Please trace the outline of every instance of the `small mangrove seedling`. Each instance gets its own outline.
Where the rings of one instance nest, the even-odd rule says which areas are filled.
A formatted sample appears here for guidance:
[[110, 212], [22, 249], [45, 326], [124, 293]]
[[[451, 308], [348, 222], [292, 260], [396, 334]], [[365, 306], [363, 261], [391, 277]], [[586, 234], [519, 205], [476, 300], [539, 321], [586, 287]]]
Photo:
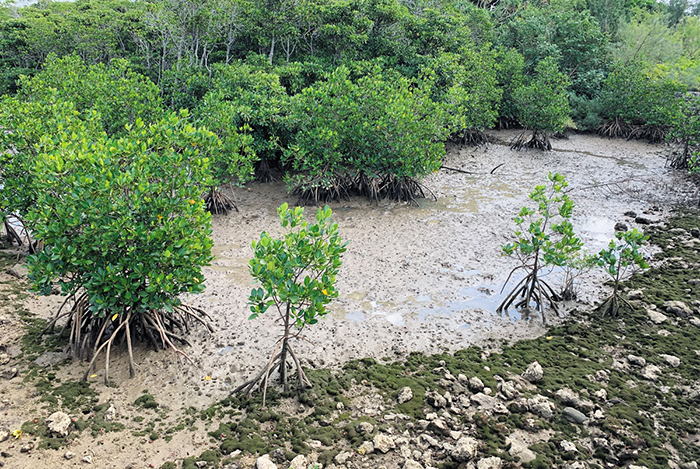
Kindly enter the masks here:
[[635, 270], [644, 269], [649, 267], [640, 249], [649, 238], [635, 228], [630, 231], [615, 233], [615, 238], [610, 241], [607, 249], [601, 250], [595, 258], [596, 264], [601, 267], [609, 274], [613, 281], [613, 293], [601, 306], [604, 315], [617, 316], [622, 302], [631, 309], [633, 309], [629, 302], [620, 295], [619, 288], [620, 282], [633, 274]]
[[304, 219], [302, 206], [290, 210], [285, 202], [278, 210], [278, 216], [286, 232], [282, 239], [273, 239], [264, 231], [258, 241], [251, 242], [254, 255], [250, 262], [249, 272], [262, 286], [252, 289], [249, 298], [251, 320], [273, 308], [283, 325], [283, 332], [267, 365], [256, 377], [238, 387], [233, 393], [243, 392], [248, 395], [258, 386], [262, 388], [264, 405], [270, 375], [278, 369], [283, 388], [288, 389], [287, 362], [290, 358], [296, 368], [301, 389], [312, 386], [301, 367], [300, 362], [290, 343], [291, 339], [306, 339], [301, 335], [306, 326], [313, 325], [328, 313], [326, 306], [338, 295], [335, 288], [336, 276], [342, 263], [341, 256], [346, 250], [347, 243], [343, 243], [337, 224], [331, 221], [332, 212], [329, 207], [319, 208], [316, 214], [315, 222], [310, 224]]
[[538, 185], [528, 197], [538, 206], [535, 208], [523, 207], [514, 219], [517, 226], [515, 233], [516, 241], [501, 247], [505, 255], [515, 256], [521, 263], [510, 272], [502, 289], [503, 291], [513, 275], [522, 269], [526, 274], [507, 295], [496, 311], [502, 313], [515, 303], [515, 307], [529, 309], [533, 301], [536, 309], [540, 311], [545, 322], [544, 308], [546, 303], [558, 313], [555, 302], [560, 300], [559, 296], [549, 284], [540, 277], [543, 268], [552, 266], [565, 267], [574, 260], [584, 244], [574, 233], [571, 219], [574, 205], [564, 190], [568, 185], [564, 175], [549, 173], [548, 178], [549, 185]]

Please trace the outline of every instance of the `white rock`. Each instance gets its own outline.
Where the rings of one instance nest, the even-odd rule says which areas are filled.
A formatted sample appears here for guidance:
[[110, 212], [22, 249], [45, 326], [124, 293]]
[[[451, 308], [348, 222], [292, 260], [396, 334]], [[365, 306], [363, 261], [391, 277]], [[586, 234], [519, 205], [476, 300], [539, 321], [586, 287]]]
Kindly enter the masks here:
[[478, 448], [478, 441], [471, 437], [463, 437], [458, 440], [453, 449], [451, 453], [452, 457], [456, 460], [462, 462], [471, 460], [476, 456]]
[[658, 355], [669, 365], [675, 368], [679, 366], [681, 362], [680, 358], [670, 355], [662, 354]]
[[84, 462], [88, 464], [92, 464], [92, 456], [90, 455], [88, 455], [82, 458], [83, 463]]
[[657, 365], [650, 364], [641, 369], [640, 375], [644, 378], [651, 381], [656, 381], [661, 373], [662, 371]]
[[308, 463], [306, 456], [302, 455], [297, 455], [290, 463], [290, 469], [307, 469]]
[[277, 465], [271, 460], [269, 454], [268, 456], [267, 454], [260, 457], [256, 460], [256, 464], [255, 468], [258, 469], [278, 469]]
[[470, 378], [468, 383], [469, 389], [473, 392], [481, 392], [484, 388], [484, 384], [480, 378], [476, 377], [471, 377], [473, 378]]
[[668, 318], [667, 316], [662, 313], [659, 312], [654, 310], [648, 309], [647, 311], [648, 317], [649, 315], [650, 320], [656, 324], [660, 324], [667, 320]]
[[105, 421], [110, 422], [114, 420], [116, 416], [116, 410], [113, 404], [110, 404], [109, 408], [105, 411], [104, 415], [104, 419]]
[[48, 428], [50, 432], [55, 433], [63, 437], [67, 436], [69, 433], [69, 428], [72, 423], [70, 417], [66, 413], [58, 411], [50, 415], [46, 420], [48, 424]]
[[499, 390], [506, 400], [511, 400], [519, 396], [518, 385], [512, 381], [505, 381], [498, 384]]
[[577, 452], [578, 450], [575, 444], [567, 440], [562, 440], [560, 443], [560, 448], [565, 452]]
[[630, 290], [627, 295], [627, 299], [630, 300], [638, 300], [642, 299], [644, 295], [643, 290], [639, 289], [637, 290]]
[[628, 362], [633, 365], [640, 367], [644, 367], [646, 365], [646, 361], [647, 360], [642, 357], [636, 356], [631, 354], [627, 356], [627, 358]]
[[598, 398], [604, 400], [608, 399], [607, 398], [607, 391], [603, 388], [602, 388], [599, 390], [594, 392], [593, 395]]
[[481, 459], [477, 464], [477, 469], [501, 469], [503, 464], [501, 458], [497, 457], [488, 457], [490, 458]]
[[510, 446], [508, 451], [510, 456], [519, 458], [521, 463], [525, 463], [530, 462], [536, 459], [536, 455], [533, 451], [529, 449], [527, 443], [519, 439], [512, 439], [508, 436], [505, 441], [506, 446]]
[[403, 469], [423, 469], [423, 466], [418, 462], [412, 459], [407, 459], [403, 467]]
[[536, 383], [537, 382], [542, 381], [544, 372], [541, 366], [538, 362], [533, 362], [525, 370], [522, 375], [526, 380], [532, 383]]
[[399, 404], [402, 404], [409, 401], [413, 398], [413, 393], [410, 387], [406, 386], [400, 390], [397, 400]]
[[70, 451], [66, 451], [64, 454], [64, 458], [67, 460], [69, 460], [73, 459], [76, 455], [74, 452]]
[[680, 317], [685, 317], [692, 316], [693, 313], [690, 307], [685, 303], [681, 301], [666, 301], [663, 306], [666, 312], [670, 314], [675, 314]]
[[386, 453], [395, 448], [395, 444], [392, 438], [382, 433], [378, 433], [373, 440], [374, 448], [382, 453]]
[[346, 463], [353, 455], [353, 453], [348, 451], [338, 453], [333, 460], [338, 464], [342, 465]]
[[357, 453], [364, 456], [364, 455], [373, 453], [375, 449], [374, 444], [370, 441], [364, 441], [357, 450]]
[[554, 410], [556, 409], [556, 405], [547, 398], [541, 395], [537, 395], [532, 398], [526, 400], [529, 411], [546, 419], [551, 419], [554, 414]]
[[9, 429], [5, 427], [0, 427], [0, 442], [3, 442], [9, 439], [11, 433]]
[[357, 431], [363, 434], [367, 435], [371, 434], [374, 430], [374, 428], [372, 424], [368, 422], [361, 422], [356, 427]]

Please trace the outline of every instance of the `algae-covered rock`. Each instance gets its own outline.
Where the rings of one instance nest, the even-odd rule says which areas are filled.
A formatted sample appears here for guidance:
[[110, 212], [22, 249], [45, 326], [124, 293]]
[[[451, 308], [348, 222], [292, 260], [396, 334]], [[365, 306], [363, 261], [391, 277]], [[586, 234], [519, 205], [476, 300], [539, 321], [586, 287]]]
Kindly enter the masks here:
[[528, 366], [522, 375], [523, 378], [532, 383], [536, 383], [542, 381], [544, 373], [543, 369], [539, 363], [535, 361]]
[[642, 357], [636, 356], [631, 354], [627, 356], [627, 358], [628, 362], [632, 365], [640, 367], [644, 367], [646, 365], [646, 361], [647, 360]]
[[572, 423], [583, 424], [587, 419], [586, 415], [576, 409], [572, 407], [565, 407], [562, 412], [563, 417]]
[[386, 453], [395, 448], [395, 443], [393, 439], [387, 435], [379, 433], [373, 439], [374, 448], [382, 453]]
[[477, 452], [478, 448], [478, 441], [471, 437], [461, 437], [456, 443], [454, 447], [451, 452], [452, 457], [456, 460], [462, 462], [469, 461], [476, 457]]
[[670, 314], [674, 314], [680, 317], [687, 317], [692, 315], [693, 313], [690, 307], [685, 303], [681, 301], [666, 301], [663, 306], [665, 311]]
[[63, 437], [67, 436], [69, 433], [69, 428], [72, 422], [69, 416], [65, 413], [60, 411], [52, 414], [46, 419], [48, 426], [49, 431]]

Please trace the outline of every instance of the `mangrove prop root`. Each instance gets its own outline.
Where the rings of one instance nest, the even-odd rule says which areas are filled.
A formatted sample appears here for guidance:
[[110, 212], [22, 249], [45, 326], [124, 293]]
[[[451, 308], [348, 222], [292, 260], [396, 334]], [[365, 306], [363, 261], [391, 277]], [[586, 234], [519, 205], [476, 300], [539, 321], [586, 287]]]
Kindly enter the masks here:
[[610, 138], [629, 138], [634, 131], [634, 127], [624, 121], [619, 117], [617, 117], [604, 123], [598, 127], [597, 132], [599, 135]]
[[486, 144], [488, 140], [484, 132], [480, 130], [473, 129], [469, 129], [457, 133], [451, 136], [450, 140], [455, 143], [459, 143], [470, 146], [480, 146]]
[[631, 139], [646, 140], [650, 143], [657, 144], [664, 142], [669, 134], [670, 128], [665, 126], [651, 125], [644, 125], [632, 131], [627, 138], [629, 140]]
[[530, 132], [524, 131], [517, 136], [511, 141], [510, 148], [517, 151], [527, 148], [540, 150], [543, 151], [551, 151], [552, 149], [551, 143], [546, 132], [534, 131], [531, 132], [531, 138], [528, 140], [527, 136]]
[[262, 405], [265, 407], [267, 391], [271, 374], [278, 370], [283, 376], [283, 367], [287, 366], [286, 359], [284, 362], [282, 357], [290, 356], [298, 375], [300, 389], [304, 389], [313, 387], [311, 382], [307, 377], [293, 349], [287, 340], [282, 339], [279, 340], [277, 345], [266, 367], [263, 369], [252, 379], [243, 383], [234, 390], [233, 394], [242, 394], [249, 397], [256, 389], [261, 389], [263, 393], [263, 400]]
[[[182, 333], [186, 333], [194, 322], [204, 325], [209, 331], [213, 332], [209, 317], [202, 309], [187, 305], [180, 305], [169, 311], [150, 310], [142, 313], [127, 309], [116, 315], [105, 315], [101, 317], [90, 310], [89, 298], [85, 292], [73, 292], [61, 306], [53, 319], [41, 332], [38, 337], [53, 329], [58, 319], [67, 318], [60, 335], [66, 330], [69, 332], [68, 346], [74, 359], [89, 360], [89, 366], [84, 376], [86, 380], [98, 357], [103, 351], [105, 356], [105, 382], [108, 383], [112, 345], [126, 346], [129, 357], [129, 375], [135, 377], [135, 365], [133, 355], [134, 342], [146, 341], [156, 349], [170, 349], [177, 355], [194, 364], [193, 360], [174, 343], [190, 345]], [[62, 310], [73, 297], [73, 305], [69, 310]]]
[[[505, 297], [495, 311], [500, 314], [507, 313], [508, 309], [513, 305], [517, 309], [529, 309], [532, 302], [535, 302], [535, 309], [539, 310], [546, 325], [546, 318], [544, 310], [547, 305], [556, 313], [560, 314], [556, 303], [560, 298], [546, 281], [540, 279], [536, 272], [531, 272], [522, 279], [517, 284]], [[507, 279], [506, 285], [514, 272], [523, 266], [512, 270]]]
[[206, 195], [204, 199], [207, 209], [211, 214], [218, 215], [226, 215], [232, 209], [238, 212], [238, 208], [233, 198], [222, 192], [220, 189], [212, 188]]

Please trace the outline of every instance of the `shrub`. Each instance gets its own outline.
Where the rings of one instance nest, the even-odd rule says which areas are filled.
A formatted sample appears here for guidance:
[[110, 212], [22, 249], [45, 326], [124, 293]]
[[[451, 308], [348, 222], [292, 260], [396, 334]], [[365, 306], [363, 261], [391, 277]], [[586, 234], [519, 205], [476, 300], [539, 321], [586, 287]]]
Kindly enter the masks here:
[[235, 392], [244, 391], [249, 394], [258, 383], [263, 386], [263, 406], [270, 374], [279, 369], [281, 381], [286, 391], [288, 386], [286, 366], [288, 357], [295, 363], [301, 388], [312, 386], [300, 366], [299, 359], [291, 347], [290, 340], [301, 337], [301, 333], [306, 327], [314, 324], [328, 313], [326, 306], [339, 295], [335, 289], [336, 276], [342, 264], [341, 256], [346, 250], [347, 243], [342, 242], [337, 224], [331, 221], [332, 210], [327, 207], [318, 209], [314, 223], [309, 224], [304, 218], [304, 208], [298, 207], [290, 210], [285, 202], [278, 210], [278, 216], [285, 231], [284, 238], [274, 239], [263, 231], [259, 241], [252, 241], [254, 256], [250, 263], [250, 273], [261, 286], [252, 290], [249, 299], [251, 314], [250, 319], [254, 319], [272, 308], [284, 325], [284, 331], [268, 364], [256, 378], [240, 386]]
[[563, 267], [576, 260], [577, 256], [583, 245], [581, 241], [575, 234], [570, 220], [572, 216], [574, 205], [564, 190], [568, 185], [564, 175], [548, 173], [548, 185], [538, 185], [528, 197], [534, 202], [535, 208], [523, 207], [514, 220], [518, 228], [515, 232], [516, 242], [502, 246], [504, 254], [517, 257], [521, 264], [511, 271], [504, 285], [503, 290], [514, 273], [523, 270], [526, 274], [516, 285], [497, 308], [497, 312], [504, 312], [515, 302], [515, 307], [529, 309], [534, 301], [535, 307], [540, 311], [545, 322], [544, 309], [547, 302], [557, 312], [556, 302], [560, 299], [551, 286], [540, 277], [541, 270], [549, 266]]
[[188, 342], [175, 330], [186, 331], [191, 320], [207, 323], [205, 312], [181, 304], [178, 294], [201, 292], [204, 288], [201, 267], [211, 261], [210, 217], [204, 209], [200, 194], [210, 185], [207, 149], [219, 145], [216, 137], [209, 131], [188, 125], [185, 111], [148, 126], [138, 119], [125, 137], [118, 139], [66, 133], [44, 137], [53, 141], [48, 150], [37, 155], [33, 175], [38, 198], [27, 216], [30, 227], [46, 248], [29, 259], [30, 277], [35, 289], [48, 295], [57, 282], [63, 294], [73, 299], [73, 307], [66, 313], [58, 312], [53, 322], [66, 315], [72, 352], [75, 357], [92, 358], [85, 378], [100, 352], [106, 348], [105, 383], [108, 379], [110, 349], [115, 340], [126, 340], [130, 357], [130, 374], [134, 375], [131, 340], [148, 340], [155, 348], [167, 346], [186, 357], [172, 342]]
[[293, 100], [292, 112], [299, 130], [284, 157], [299, 174], [286, 177], [290, 190], [304, 200], [318, 201], [335, 199], [350, 193], [357, 193], [375, 200], [384, 197], [411, 201], [423, 192], [416, 179], [439, 169], [445, 150], [442, 142], [447, 134], [445, 112], [429, 98], [428, 91], [396, 73], [383, 72], [378, 69], [354, 82], [350, 81], [348, 68], [340, 67], [329, 76], [328, 80], [306, 89]]
[[512, 145], [513, 149], [520, 149], [524, 147], [535, 148], [542, 150], [551, 150], [551, 144], [549, 140], [549, 132], [561, 132], [569, 119], [569, 104], [566, 90], [569, 83], [567, 76], [560, 72], [555, 60], [550, 57], [540, 62], [535, 69], [536, 73], [529, 84], [516, 90], [514, 94], [517, 109], [518, 121], [528, 130], [532, 132], [531, 140], [526, 141], [525, 132], [515, 139]]

